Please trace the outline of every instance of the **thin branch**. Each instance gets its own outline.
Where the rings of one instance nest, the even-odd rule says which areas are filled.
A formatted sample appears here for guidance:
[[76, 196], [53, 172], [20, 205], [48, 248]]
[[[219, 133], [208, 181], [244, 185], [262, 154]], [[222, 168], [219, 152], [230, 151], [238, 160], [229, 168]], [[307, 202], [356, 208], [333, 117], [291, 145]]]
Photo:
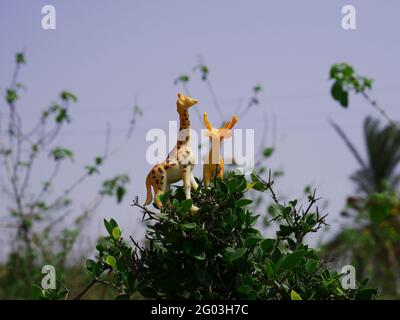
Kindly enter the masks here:
[[268, 182], [267, 182], [260, 177], [258, 175], [257, 177], [260, 181], [266, 188], [266, 189], [270, 191], [271, 195], [271, 196], [273, 200], [276, 204], [280, 204], [280, 202], [279, 202], [276, 194], [272, 187], [274, 183], [273, 179], [272, 181], [271, 169], [269, 169], [268, 180]]
[[[103, 283], [104, 285], [104, 282], [96, 277], [79, 293], [72, 298], [72, 300], [79, 300], [95, 285], [93, 284], [99, 283]], [[108, 276], [112, 271], [111, 269], [110, 269], [107, 275]], [[109, 284], [108, 282], [107, 284]]]
[[225, 117], [224, 118], [224, 113], [223, 113], [218, 101], [216, 94], [212, 85], [208, 77], [205, 80], [205, 82], [210, 93], [212, 97], [213, 103], [216, 109], [217, 110], [220, 117], [221, 121], [224, 121]]
[[45, 193], [48, 189], [51, 184], [56, 177], [59, 171], [60, 167], [60, 162], [56, 162], [56, 163], [51, 174], [48, 179], [44, 182], [43, 186], [40, 191], [38, 196], [37, 196], [35, 201], [33, 201], [33, 204], [40, 202]]
[[157, 220], [155, 221], [160, 221], [159, 217], [158, 219], [157, 217], [157, 213], [154, 212], [149, 210], [144, 206], [140, 205], [138, 197], [136, 196], [133, 201], [131, 205], [137, 207], [141, 209], [143, 214], [143, 219], [146, 214], [152, 219]]
[[377, 101], [371, 98], [365, 91], [363, 91], [361, 92], [362, 96], [380, 113], [383, 117], [384, 118], [392, 125], [399, 127], [399, 124], [391, 119], [383, 108], [378, 105]]

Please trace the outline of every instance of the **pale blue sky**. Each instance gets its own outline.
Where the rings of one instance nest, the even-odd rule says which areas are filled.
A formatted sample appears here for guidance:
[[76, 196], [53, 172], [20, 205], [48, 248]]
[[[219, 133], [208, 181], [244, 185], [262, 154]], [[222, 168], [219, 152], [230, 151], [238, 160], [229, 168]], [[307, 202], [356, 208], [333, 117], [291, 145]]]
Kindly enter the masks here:
[[[284, 169], [286, 175], [277, 182], [278, 192], [291, 196], [298, 196], [305, 185], [312, 183], [328, 202], [329, 222], [335, 230], [339, 212], [353, 187], [348, 177], [358, 166], [328, 122], [330, 117], [340, 124], [358, 146], [363, 150], [362, 123], [367, 114], [379, 115], [359, 97], [352, 97], [349, 110], [342, 109], [330, 98], [328, 72], [331, 63], [345, 61], [353, 64], [358, 71], [375, 79], [373, 94], [393, 118], [399, 118], [400, 30], [400, 3], [396, 1], [193, 1], [77, 1], [1, 0], [0, 5], [0, 89], [4, 89], [10, 81], [15, 52], [25, 49], [27, 61], [19, 79], [28, 87], [18, 107], [31, 119], [53, 100], [61, 90], [67, 89], [75, 93], [80, 101], [72, 109], [73, 123], [66, 129], [57, 142], [76, 151], [76, 162], [67, 166], [59, 180], [61, 186], [69, 182], [73, 175], [79, 173], [82, 166], [92, 161], [92, 156], [103, 152], [106, 122], [111, 124], [113, 145], [117, 145], [123, 137], [136, 95], [144, 113], [129, 144], [105, 166], [103, 178], [123, 171], [131, 174], [129, 193], [122, 206], [116, 207], [112, 201], [107, 201], [90, 223], [91, 237], [102, 230], [102, 217], [115, 217], [126, 232], [140, 238], [143, 233], [138, 212], [129, 206], [134, 195], [139, 195], [143, 202], [145, 193], [144, 180], [150, 165], [146, 163], [145, 151], [149, 143], [145, 141], [145, 133], [152, 128], [168, 128], [168, 121], [177, 118], [175, 103], [177, 90], [172, 81], [181, 73], [189, 73], [201, 54], [211, 71], [210, 77], [225, 113], [230, 117], [240, 98], [246, 100], [253, 85], [259, 82], [264, 88], [260, 106], [255, 107], [245, 119], [239, 119], [238, 128], [255, 128], [258, 145], [263, 125], [263, 113], [270, 119], [277, 117], [277, 151], [269, 163], [270, 167]], [[193, 96], [200, 99], [199, 110], [208, 112], [210, 119], [217, 117], [207, 90], [195, 74], [190, 89]], [[357, 12], [357, 31], [346, 31], [341, 28], [341, 7], [346, 4], [355, 5]], [[41, 28], [41, 7], [46, 4], [54, 4], [57, 14], [57, 30], [46, 31]], [[85, 185], [73, 196], [78, 205], [93, 196], [101, 179], [96, 178]], [[47, 173], [48, 167], [44, 163], [35, 179], [39, 184], [41, 175]], [[1, 208], [8, 204], [5, 196], [1, 195]], [[193, 127], [201, 128], [193, 114]], [[6, 248], [2, 242], [0, 255]], [[269, 135], [267, 144], [272, 143]]]

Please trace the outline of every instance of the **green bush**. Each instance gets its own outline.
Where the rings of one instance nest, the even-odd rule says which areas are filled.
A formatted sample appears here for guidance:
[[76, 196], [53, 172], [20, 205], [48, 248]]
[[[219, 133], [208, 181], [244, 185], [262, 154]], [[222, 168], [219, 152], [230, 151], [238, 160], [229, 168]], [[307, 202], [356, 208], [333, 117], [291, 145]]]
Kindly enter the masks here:
[[[161, 197], [164, 206], [158, 214], [140, 205], [136, 197], [133, 204], [142, 209], [143, 219], [148, 227], [145, 246], [141, 246], [132, 238], [133, 245], [129, 245], [122, 236], [120, 229], [115, 220], [105, 221], [105, 226], [109, 235], [99, 240], [96, 248], [98, 252], [95, 260], [86, 260], [86, 270], [93, 279], [92, 284], [101, 283], [113, 289], [118, 299], [130, 299], [139, 293], [145, 298], [168, 299], [356, 299], [372, 299], [377, 291], [365, 287], [366, 281], [357, 284], [357, 289], [343, 290], [341, 284], [341, 274], [333, 270], [329, 270], [317, 251], [304, 244], [304, 238], [308, 233], [317, 231], [323, 226], [325, 216], [319, 214], [314, 193], [309, 195], [308, 203], [303, 209], [295, 200], [285, 204], [279, 202], [272, 188], [273, 182], [264, 180], [253, 174], [251, 182], [247, 182], [244, 176], [232, 175], [224, 181], [219, 179], [209, 188], [200, 187], [193, 195], [193, 201], [200, 209], [194, 216], [189, 212], [192, 200], [185, 200], [183, 189], [178, 186], [174, 192], [170, 191]], [[249, 209], [252, 201], [244, 197], [253, 190], [270, 193], [274, 202], [268, 209], [273, 221], [277, 223], [278, 229], [274, 238], [265, 238], [255, 226], [258, 216]]]

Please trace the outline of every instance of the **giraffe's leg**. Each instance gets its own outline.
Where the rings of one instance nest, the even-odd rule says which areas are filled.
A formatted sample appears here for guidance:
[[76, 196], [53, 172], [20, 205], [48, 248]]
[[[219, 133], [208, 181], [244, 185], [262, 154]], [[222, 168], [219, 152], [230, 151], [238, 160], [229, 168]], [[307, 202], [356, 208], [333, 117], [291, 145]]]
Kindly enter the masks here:
[[154, 188], [155, 190], [155, 203], [159, 209], [162, 207], [162, 204], [160, 200], [159, 201], [159, 196], [165, 193], [169, 187], [167, 184], [166, 177], [166, 173], [164, 170], [160, 170], [160, 174], [157, 175], [157, 177], [154, 182], [155, 182]]
[[198, 187], [198, 185], [194, 177], [193, 172], [191, 172], [190, 175], [190, 181], [191, 187], [193, 191], [196, 191]]
[[[164, 191], [165, 193], [169, 191], [170, 189], [170, 184], [166, 183]], [[171, 210], [173, 207], [173, 205], [170, 199], [169, 199], [167, 203], [167, 205]]]
[[185, 193], [186, 200], [187, 199], [191, 199], [191, 195], [190, 191], [191, 187], [190, 182], [190, 170], [188, 166], [186, 165], [185, 164], [183, 171], [183, 178], [182, 176], [183, 181], [183, 185]]
[[[189, 166], [187, 165], [186, 165], [183, 170], [183, 185], [186, 199], [191, 199], [191, 185], [190, 181], [191, 171]], [[197, 212], [199, 209], [199, 208], [193, 205], [192, 206], [190, 210], [192, 214]]]
[[161, 189], [155, 189], [155, 198], [154, 202], [159, 210], [160, 208], [161, 210], [162, 204], [160, 200], [159, 197], [163, 192], [162, 193]]

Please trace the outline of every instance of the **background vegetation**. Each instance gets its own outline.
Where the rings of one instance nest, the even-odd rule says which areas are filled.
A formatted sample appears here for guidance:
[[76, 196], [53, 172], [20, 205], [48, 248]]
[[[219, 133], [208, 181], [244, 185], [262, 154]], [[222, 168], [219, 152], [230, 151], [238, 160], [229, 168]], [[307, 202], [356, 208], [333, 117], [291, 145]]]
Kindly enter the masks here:
[[[373, 299], [378, 291], [380, 297], [396, 298], [399, 293], [399, 207], [397, 165], [400, 159], [400, 137], [398, 125], [370, 95], [373, 80], [361, 76], [348, 64], [334, 64], [329, 72], [332, 83], [331, 95], [343, 108], [349, 108], [352, 93], [360, 95], [388, 122], [382, 126], [379, 120], [369, 117], [365, 120], [364, 133], [368, 156], [363, 157], [337, 123], [331, 123], [361, 167], [351, 178], [356, 187], [356, 194], [349, 196], [343, 213], [350, 221], [335, 237], [318, 249], [310, 248], [305, 241], [307, 235], [319, 231], [325, 224], [325, 216], [317, 206], [316, 192], [307, 186], [304, 191], [305, 204], [300, 198], [284, 202], [274, 188], [274, 182], [283, 172], [266, 167], [266, 161], [278, 146], [264, 138], [259, 150], [254, 174], [249, 179], [231, 172], [225, 180], [216, 180], [210, 189], [202, 188], [194, 194], [193, 201], [201, 210], [195, 217], [187, 213], [192, 201], [184, 200], [179, 186], [162, 198], [165, 207], [159, 213], [141, 206], [139, 199], [134, 199], [133, 205], [141, 210], [147, 229], [145, 245], [139, 245], [138, 239], [127, 239], [114, 219], [104, 221], [107, 236], [99, 239], [96, 248], [96, 259], [87, 259], [83, 267], [69, 263], [71, 250], [94, 212], [100, 209], [102, 200], [111, 195], [119, 204], [126, 194], [127, 174], [118, 172], [112, 177], [106, 177], [92, 198], [78, 214], [72, 206], [73, 192], [88, 179], [101, 173], [101, 168], [105, 161], [111, 161], [123, 144], [111, 149], [106, 135], [104, 151], [93, 157], [93, 162], [85, 166], [72, 185], [55, 188], [54, 184], [65, 162], [73, 160], [73, 151], [54, 144], [55, 139], [71, 120], [70, 114], [78, 97], [67, 91], [61, 92], [58, 100], [43, 111], [35, 126], [27, 131], [23, 125], [24, 116], [18, 108], [18, 100], [25, 87], [18, 80], [19, 69], [26, 63], [24, 54], [18, 52], [12, 82], [3, 93], [7, 108], [7, 116], [1, 118], [0, 157], [7, 179], [3, 188], [8, 197], [8, 218], [2, 227], [15, 228], [14, 238], [10, 240], [12, 249], [7, 259], [0, 267], [0, 298], [43, 298], [47, 299], [116, 298], [122, 299], [135, 298], [254, 299]], [[207, 87], [221, 122], [225, 118], [209, 76], [209, 68], [201, 60], [193, 69]], [[357, 290], [344, 290], [340, 283], [340, 269], [345, 264], [355, 265], [357, 272]], [[42, 290], [39, 285], [42, 277], [41, 268], [44, 264], [53, 264], [57, 271], [57, 290]], [[248, 102], [236, 110], [241, 119], [260, 103], [261, 84], [253, 86]], [[38, 158], [49, 162], [49, 171], [41, 174], [43, 182], [39, 187], [31, 179]], [[191, 75], [185, 73], [177, 77], [174, 83], [190, 95]], [[127, 139], [131, 137], [136, 118], [142, 115], [141, 108], [134, 106]], [[275, 237], [265, 238], [261, 231], [265, 227], [276, 230]], [[76, 218], [69, 222], [66, 218], [72, 212]]]

